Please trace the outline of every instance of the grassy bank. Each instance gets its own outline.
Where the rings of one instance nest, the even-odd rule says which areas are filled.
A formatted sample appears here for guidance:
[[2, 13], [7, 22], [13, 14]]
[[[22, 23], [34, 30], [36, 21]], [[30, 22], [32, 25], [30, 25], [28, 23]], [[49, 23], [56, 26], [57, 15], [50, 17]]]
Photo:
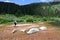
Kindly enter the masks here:
[[5, 15], [0, 15], [0, 24], [13, 24], [13, 21], [16, 20], [17, 20], [18, 23], [33, 23], [46, 22], [60, 22], [60, 18], [56, 17], [45, 17], [37, 16], [33, 15], [35, 16], [27, 15], [26, 15], [18, 17], [14, 15], [10, 14], [3, 14]]

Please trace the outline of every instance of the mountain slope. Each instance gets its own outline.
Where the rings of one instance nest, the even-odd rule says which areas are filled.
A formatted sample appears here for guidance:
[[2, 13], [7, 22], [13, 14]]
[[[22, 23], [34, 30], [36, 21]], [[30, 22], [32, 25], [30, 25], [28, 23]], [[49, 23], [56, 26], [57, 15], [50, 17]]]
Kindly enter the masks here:
[[3, 14], [8, 14], [6, 13], [10, 14], [14, 14], [18, 16], [21, 15], [34, 15], [47, 16], [56, 16], [57, 13], [59, 16], [60, 11], [58, 10], [59, 8], [60, 10], [60, 7], [58, 8], [58, 5], [56, 9], [56, 7], [55, 5], [56, 5], [60, 4], [60, 2], [56, 2], [46, 3], [34, 3], [26, 5], [21, 6], [13, 3], [0, 2], [0, 13]]
[[22, 8], [20, 6], [13, 3], [12, 3], [0, 2], [0, 13], [8, 13], [12, 14], [16, 12]]

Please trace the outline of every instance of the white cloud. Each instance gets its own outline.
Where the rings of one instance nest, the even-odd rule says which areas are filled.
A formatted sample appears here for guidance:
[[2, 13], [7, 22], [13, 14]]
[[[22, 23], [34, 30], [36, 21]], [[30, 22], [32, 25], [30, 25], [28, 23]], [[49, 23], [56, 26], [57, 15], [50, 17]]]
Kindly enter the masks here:
[[39, 0], [42, 2], [48, 2], [53, 0]]
[[11, 2], [8, 0], [4, 1], [7, 2]]
[[46, 0], [39, 0], [42, 2], [46, 2]]
[[22, 0], [24, 1], [26, 0]]

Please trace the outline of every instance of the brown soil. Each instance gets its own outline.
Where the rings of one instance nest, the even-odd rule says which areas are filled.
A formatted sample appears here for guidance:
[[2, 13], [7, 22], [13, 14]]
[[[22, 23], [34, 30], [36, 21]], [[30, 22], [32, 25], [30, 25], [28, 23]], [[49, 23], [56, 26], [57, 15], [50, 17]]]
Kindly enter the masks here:
[[[18, 24], [16, 28], [13, 27], [13, 25], [8, 25], [5, 27], [1, 29], [0, 30], [0, 40], [60, 40], [60, 35], [56, 30], [55, 32], [55, 28], [49, 24], [41, 23], [39, 24]], [[33, 27], [37, 27], [38, 28], [42, 26], [46, 26], [48, 29], [45, 31], [40, 31], [36, 33], [29, 35], [25, 33], [19, 31], [21, 29], [27, 29], [28, 30]], [[17, 32], [13, 33], [12, 32], [13, 29], [17, 29], [18, 31]]]

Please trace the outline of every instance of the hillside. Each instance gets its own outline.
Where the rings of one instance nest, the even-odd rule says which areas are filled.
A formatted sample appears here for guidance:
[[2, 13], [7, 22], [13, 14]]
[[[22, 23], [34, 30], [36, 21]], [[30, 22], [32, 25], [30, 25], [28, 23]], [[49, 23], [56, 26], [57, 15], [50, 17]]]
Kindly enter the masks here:
[[[44, 16], [49, 16], [50, 14], [51, 17], [51, 13], [53, 15], [58, 14], [58, 11], [60, 11], [56, 9], [58, 8], [59, 10], [58, 5], [59, 4], [60, 4], [59, 2], [47, 3], [34, 3], [26, 5], [21, 6], [13, 3], [0, 2], [0, 13], [2, 14], [6, 13], [20, 15], [18, 14], [22, 15], [20, 14], [25, 15], [25, 14], [32, 15], [37, 15]], [[54, 8], [56, 4], [57, 8], [55, 8]], [[55, 5], [54, 6], [54, 7], [51, 6]], [[44, 11], [44, 12], [43, 13], [43, 11]], [[45, 15], [43, 15], [43, 14], [44, 14]], [[49, 14], [49, 15], [48, 15], [48, 14]]]
[[[3, 23], [8, 21], [8, 22], [12, 22], [13, 20], [18, 20], [19, 22], [26, 22], [24, 20], [26, 20], [27, 22], [33, 22], [33, 21], [35, 22], [35, 21], [41, 21], [42, 20], [42, 21], [49, 21], [50, 19], [49, 17], [60, 17], [60, 6], [59, 5], [60, 5], [60, 2], [50, 2], [50, 3], [32, 3], [27, 5], [22, 5], [22, 6], [21, 5], [15, 4], [14, 3], [0, 2], [0, 20], [1, 22], [0, 23]], [[48, 17], [48, 18], [47, 18]]]
[[0, 3], [0, 12], [1, 14], [6, 13], [14, 14], [19, 10], [22, 8], [18, 5], [13, 3], [1, 2]]

